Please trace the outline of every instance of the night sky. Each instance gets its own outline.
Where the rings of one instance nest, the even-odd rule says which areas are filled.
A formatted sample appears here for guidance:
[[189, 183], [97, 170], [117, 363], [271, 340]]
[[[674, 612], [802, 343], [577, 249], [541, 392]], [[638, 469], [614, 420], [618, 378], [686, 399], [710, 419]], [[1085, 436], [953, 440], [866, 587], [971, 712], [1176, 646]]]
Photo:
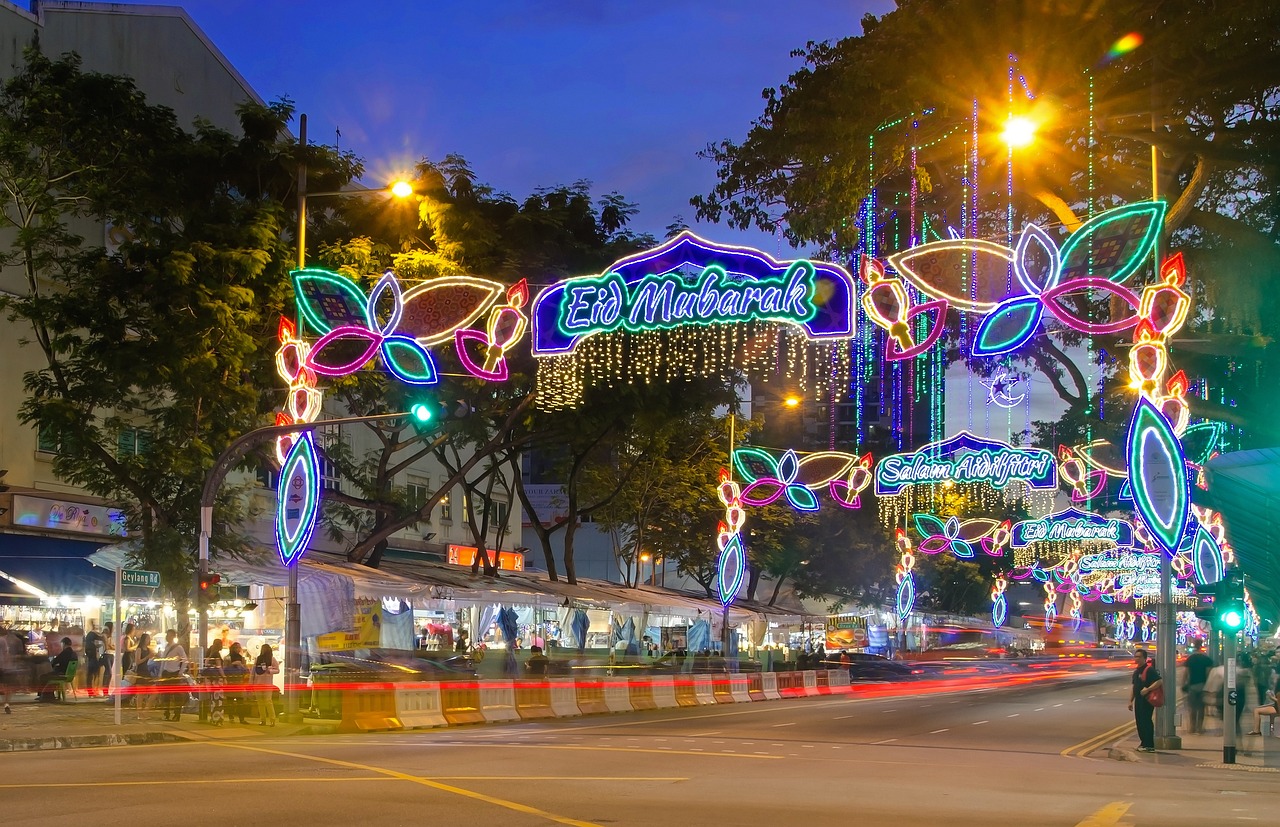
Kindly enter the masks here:
[[[250, 0], [185, 0], [178, 2], [265, 100], [288, 96], [309, 119], [309, 136], [314, 142], [339, 143], [366, 159], [366, 185], [380, 185], [424, 156], [437, 160], [451, 152], [465, 156], [482, 182], [521, 198], [535, 188], [589, 179], [597, 196], [616, 190], [641, 207], [633, 228], [659, 235], [678, 214], [694, 225], [690, 196], [707, 192], [714, 183], [714, 165], [695, 156], [710, 140], [741, 139], [762, 108], [761, 90], [781, 84], [802, 63], [789, 53], [807, 43], [859, 34], [862, 14], [891, 11], [891, 0], [725, 0], [621, 2], [617, 0], [458, 0], [366, 2]], [[697, 231], [720, 241], [754, 244], [776, 254], [784, 251], [780, 241], [760, 233], [741, 234], [718, 226], [701, 226]]]

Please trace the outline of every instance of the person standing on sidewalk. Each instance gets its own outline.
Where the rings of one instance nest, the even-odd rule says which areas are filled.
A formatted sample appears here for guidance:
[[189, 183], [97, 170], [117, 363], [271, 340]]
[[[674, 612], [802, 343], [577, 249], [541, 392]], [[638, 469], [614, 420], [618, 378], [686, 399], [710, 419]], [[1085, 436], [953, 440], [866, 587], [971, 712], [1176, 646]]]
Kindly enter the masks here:
[[104, 640], [97, 628], [97, 620], [88, 620], [88, 627], [82, 642], [84, 653], [84, 675], [83, 682], [87, 696], [93, 697], [96, 693], [102, 666], [102, 660], [105, 653], [105, 645]]
[[100, 694], [104, 697], [108, 696], [111, 690], [111, 685], [116, 654], [114, 635], [114, 622], [108, 622], [104, 625], [103, 640], [103, 651], [102, 662], [103, 672], [100, 684], [101, 690]]
[[166, 647], [162, 657], [158, 659], [160, 663], [160, 689], [164, 693], [163, 708], [165, 709], [164, 720], [179, 721], [188, 692], [181, 678], [187, 659], [185, 647], [178, 640], [178, 634], [176, 630], [171, 629], [166, 632]]
[[1206, 701], [1205, 690], [1210, 670], [1214, 667], [1213, 661], [1200, 647], [1196, 647], [1185, 662], [1186, 677], [1183, 688], [1186, 697], [1190, 721], [1189, 734], [1203, 734]]
[[271, 647], [263, 643], [250, 674], [250, 681], [257, 699], [261, 725], [275, 726], [276, 719], [274, 675], [279, 672], [279, 665], [273, 655]]
[[1152, 689], [1161, 686], [1162, 679], [1153, 662], [1148, 659], [1146, 651], [1140, 648], [1135, 650], [1135, 669], [1132, 676], [1132, 689], [1128, 708], [1134, 712], [1137, 731], [1140, 741], [1139, 752], [1154, 752], [1154, 707], [1148, 702], [1147, 697]]

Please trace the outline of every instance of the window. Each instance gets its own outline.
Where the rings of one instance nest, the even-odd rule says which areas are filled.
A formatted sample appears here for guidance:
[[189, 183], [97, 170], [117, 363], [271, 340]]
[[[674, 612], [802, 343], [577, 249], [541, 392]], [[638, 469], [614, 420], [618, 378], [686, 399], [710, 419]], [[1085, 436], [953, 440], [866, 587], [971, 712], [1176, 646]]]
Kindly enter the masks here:
[[122, 429], [119, 433], [117, 439], [117, 458], [119, 459], [146, 454], [151, 450], [152, 442], [152, 433], [148, 430], [131, 427]]
[[510, 511], [510, 504], [504, 501], [498, 501], [496, 500], [489, 503], [489, 523], [491, 527], [502, 526], [507, 522]]
[[429, 487], [429, 483], [427, 479], [419, 477], [410, 476], [406, 485], [407, 505], [412, 509], [418, 510], [426, 503], [430, 495]]
[[320, 452], [319, 458], [319, 462], [321, 481], [321, 488], [325, 490], [341, 490], [341, 476], [335, 464], [329, 460], [327, 456], [324, 452]]
[[37, 439], [37, 450], [44, 453], [59, 454], [62, 450], [62, 443], [59, 435], [51, 427], [42, 425], [38, 430]]
[[442, 522], [452, 522], [453, 518], [451, 495], [447, 494], [441, 498], [439, 506], [440, 508], [440, 518]]
[[255, 475], [258, 485], [263, 488], [269, 490], [276, 490], [278, 483], [278, 471], [265, 466], [257, 466]]

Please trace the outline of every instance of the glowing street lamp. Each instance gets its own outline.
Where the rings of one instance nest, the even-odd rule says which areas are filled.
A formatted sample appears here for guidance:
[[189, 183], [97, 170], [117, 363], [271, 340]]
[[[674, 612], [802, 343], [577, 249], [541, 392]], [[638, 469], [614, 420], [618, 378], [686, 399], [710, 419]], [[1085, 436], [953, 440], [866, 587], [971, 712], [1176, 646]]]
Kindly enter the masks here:
[[800, 405], [803, 399], [795, 395], [789, 395], [784, 398], [783, 403], [785, 407], [794, 409]]
[[1002, 140], [1012, 149], [1025, 148], [1034, 142], [1039, 125], [1036, 121], [1024, 116], [1017, 116], [1010, 114], [1006, 122], [1005, 127], [1001, 134]]

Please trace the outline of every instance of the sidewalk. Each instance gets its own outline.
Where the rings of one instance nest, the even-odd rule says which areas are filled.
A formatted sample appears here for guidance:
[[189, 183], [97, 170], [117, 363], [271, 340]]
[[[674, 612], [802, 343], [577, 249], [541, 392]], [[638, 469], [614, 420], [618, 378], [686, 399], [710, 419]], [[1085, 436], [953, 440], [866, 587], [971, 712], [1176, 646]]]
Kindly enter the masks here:
[[81, 691], [78, 698], [64, 703], [37, 703], [33, 694], [15, 695], [11, 702], [12, 714], [0, 714], [0, 753], [31, 750], [191, 741], [231, 740], [256, 737], [329, 733], [335, 731], [337, 722], [332, 720], [308, 719], [302, 724], [287, 724], [280, 722], [275, 728], [260, 726], [254, 718], [246, 725], [228, 721], [219, 727], [199, 722], [196, 714], [186, 714], [176, 723], [164, 721], [160, 709], [144, 711], [145, 720], [139, 721], [137, 711], [126, 707], [121, 709], [121, 726], [114, 724], [114, 703], [112, 699], [88, 698]]
[[[1116, 760], [1168, 766], [1226, 769], [1247, 772], [1280, 773], [1280, 725], [1274, 735], [1240, 735], [1237, 739], [1236, 764], [1223, 764], [1223, 731], [1220, 719], [1206, 720], [1205, 734], [1180, 734], [1183, 747], [1179, 750], [1158, 750], [1154, 753], [1138, 753], [1139, 742], [1136, 733], [1110, 749], [1109, 757]], [[1251, 722], [1246, 715], [1242, 728], [1246, 730]]]

